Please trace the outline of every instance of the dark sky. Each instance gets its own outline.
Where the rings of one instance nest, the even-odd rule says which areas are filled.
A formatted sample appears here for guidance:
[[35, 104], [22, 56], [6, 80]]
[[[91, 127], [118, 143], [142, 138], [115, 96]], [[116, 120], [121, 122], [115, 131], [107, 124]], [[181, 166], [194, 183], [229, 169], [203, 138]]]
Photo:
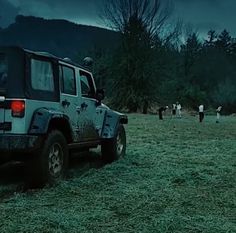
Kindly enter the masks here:
[[[0, 0], [0, 26], [5, 27], [14, 21], [14, 17], [18, 14], [38, 16], [48, 18], [60, 18], [83, 24], [102, 26], [98, 14], [98, 10], [99, 6], [103, 0]], [[236, 37], [236, 0], [173, 0], [175, 7], [174, 14], [177, 18], [181, 18], [186, 24], [189, 23], [201, 33], [208, 31], [210, 29], [214, 29], [220, 31], [225, 28], [230, 31], [233, 36]]]

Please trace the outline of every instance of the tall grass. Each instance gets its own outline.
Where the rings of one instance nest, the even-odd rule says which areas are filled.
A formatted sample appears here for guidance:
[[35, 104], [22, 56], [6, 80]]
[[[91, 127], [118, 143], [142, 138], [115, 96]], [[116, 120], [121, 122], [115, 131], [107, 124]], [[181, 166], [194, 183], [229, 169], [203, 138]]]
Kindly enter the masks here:
[[[167, 117], [161, 122], [155, 115], [147, 116], [132, 113], [129, 117], [129, 123], [126, 128], [128, 144], [126, 157], [112, 164], [104, 166], [96, 165], [98, 154], [91, 154], [88, 160], [72, 160], [74, 164], [70, 170], [68, 179], [60, 182], [57, 186], [40, 190], [30, 190], [26, 192], [14, 192], [15, 186], [12, 182], [0, 186], [0, 233], [23, 232], [141, 232], [207, 232], [211, 233], [226, 232], [236, 232], [236, 117], [224, 117], [220, 124], [215, 124], [215, 117], [207, 117], [201, 125], [195, 117], [186, 117], [182, 119], [172, 119]], [[79, 162], [80, 166], [75, 165]]]

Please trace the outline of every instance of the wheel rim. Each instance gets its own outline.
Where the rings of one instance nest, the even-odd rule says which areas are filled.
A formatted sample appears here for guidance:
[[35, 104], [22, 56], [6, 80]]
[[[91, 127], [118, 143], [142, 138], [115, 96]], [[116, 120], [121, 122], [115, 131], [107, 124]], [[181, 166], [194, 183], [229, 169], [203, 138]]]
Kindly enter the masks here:
[[62, 169], [63, 165], [63, 151], [61, 145], [57, 143], [55, 143], [50, 147], [49, 154], [49, 171], [52, 176], [57, 177], [61, 174]]
[[122, 135], [120, 131], [117, 136], [117, 154], [120, 156], [122, 154], [124, 147], [124, 137], [123, 139]]

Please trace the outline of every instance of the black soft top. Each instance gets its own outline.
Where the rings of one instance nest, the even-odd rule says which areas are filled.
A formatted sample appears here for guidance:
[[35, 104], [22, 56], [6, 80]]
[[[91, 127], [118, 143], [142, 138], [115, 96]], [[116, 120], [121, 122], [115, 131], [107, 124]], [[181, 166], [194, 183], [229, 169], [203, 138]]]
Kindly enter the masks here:
[[[58, 71], [56, 67], [59, 61], [78, 67], [82, 69], [87, 70], [86, 68], [67, 59], [66, 60], [55, 56], [49, 53], [45, 52], [37, 52], [26, 49], [20, 47], [12, 46], [6, 47], [0, 47], [0, 54], [6, 55], [8, 63], [7, 83], [3, 86], [0, 82], [0, 95], [3, 95], [9, 98], [29, 98], [43, 100], [44, 97], [53, 101], [58, 101], [59, 95], [57, 89], [53, 95], [50, 92], [48, 95], [44, 93], [36, 92], [31, 88], [30, 79], [30, 72], [29, 57], [37, 57], [41, 59], [44, 59], [52, 61], [54, 65], [54, 73], [55, 77], [58, 77]], [[59, 90], [58, 84], [58, 78], [56, 78], [57, 86]]]
[[50, 59], [56, 61], [61, 61], [68, 64], [81, 68], [85, 70], [88, 70], [88, 68], [72, 61], [69, 59], [61, 58], [47, 52], [39, 51], [34, 51], [23, 48], [16, 46], [0, 46], [0, 53], [3, 52], [11, 52], [15, 51], [15, 53], [26, 54], [33, 55]]
[[56, 61], [61, 61], [68, 64], [81, 68], [87, 70], [87, 68], [79, 64], [74, 62], [67, 58], [68, 59], [63, 58], [65, 59], [56, 56], [47, 52], [39, 51], [33, 51], [26, 49], [19, 48], [22, 49], [25, 53], [41, 57], [43, 57]]

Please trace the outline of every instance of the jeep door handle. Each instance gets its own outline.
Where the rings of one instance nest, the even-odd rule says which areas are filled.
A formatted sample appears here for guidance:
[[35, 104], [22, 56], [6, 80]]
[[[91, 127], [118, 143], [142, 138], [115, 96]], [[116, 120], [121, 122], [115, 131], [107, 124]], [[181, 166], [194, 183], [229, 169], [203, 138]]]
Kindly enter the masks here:
[[62, 106], [64, 107], [68, 106], [66, 107], [70, 106], [70, 102], [66, 100], [63, 100], [62, 102]]
[[82, 110], [87, 108], [88, 106], [85, 102], [81, 104], [81, 108]]

